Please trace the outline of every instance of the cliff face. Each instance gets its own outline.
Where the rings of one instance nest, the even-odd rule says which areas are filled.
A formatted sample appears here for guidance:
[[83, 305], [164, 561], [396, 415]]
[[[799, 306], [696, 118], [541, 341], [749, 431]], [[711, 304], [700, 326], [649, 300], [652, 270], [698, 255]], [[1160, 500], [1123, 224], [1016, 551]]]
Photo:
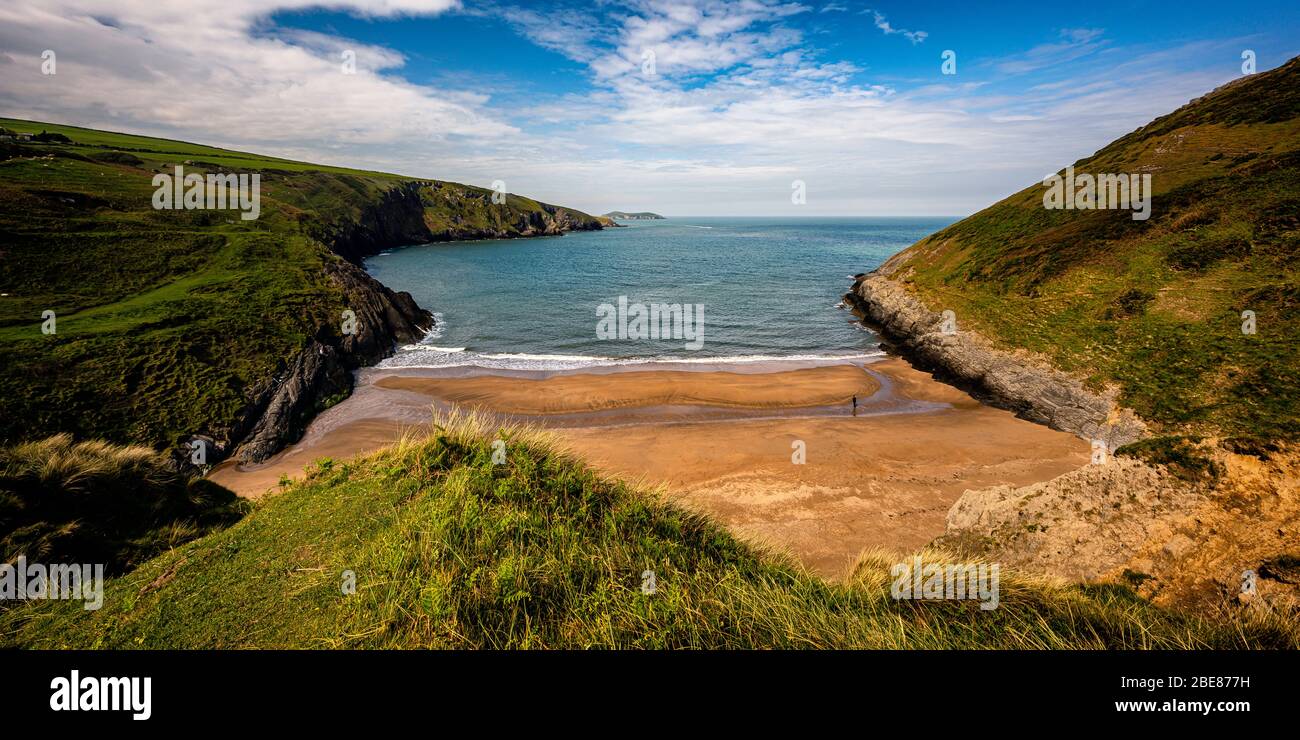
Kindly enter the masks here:
[[[1000, 562], [1007, 566], [1083, 582], [1121, 582], [1160, 604], [1217, 613], [1226, 603], [1263, 612], [1300, 611], [1300, 580], [1277, 564], [1289, 563], [1300, 514], [1300, 456], [1294, 448], [1233, 450], [1209, 438], [1195, 446], [1195, 454], [1208, 460], [1212, 475], [1190, 475], [1185, 467], [1151, 463], [1128, 451], [1048, 480], [1018, 488], [1006, 485], [965, 492], [949, 511], [940, 546]], [[1110, 451], [1148, 435], [1145, 423], [1117, 404], [1113, 394], [1093, 394], [1078, 380], [1031, 356], [998, 349], [974, 332], [943, 333], [943, 315], [931, 311], [899, 283], [879, 273], [860, 276], [845, 300], [911, 362], [1022, 417], [1091, 439], [1105, 440]], [[1254, 591], [1243, 592], [1243, 579], [1250, 577]]]
[[256, 420], [236, 451], [237, 458], [242, 462], [254, 463], [263, 461], [299, 439], [314, 416], [331, 402], [351, 393], [353, 385], [352, 371], [361, 366], [370, 365], [391, 354], [395, 344], [415, 342], [435, 324], [431, 314], [417, 305], [409, 293], [391, 291], [359, 268], [346, 261], [326, 264], [326, 274], [344, 293], [344, 304], [356, 315], [355, 332], [345, 334], [331, 326], [319, 326], [315, 336], [288, 362], [284, 371], [257, 393], [256, 399], [244, 416]]
[[[324, 181], [343, 208], [313, 209], [299, 221], [304, 232], [344, 260], [326, 263], [325, 270], [330, 280], [343, 294], [343, 304], [356, 314], [355, 333], [341, 334], [339, 316], [317, 326], [313, 335], [270, 382], [258, 386], [231, 439], [241, 439], [233, 455], [242, 462], [257, 464], [301, 438], [314, 415], [351, 392], [355, 368], [373, 364], [391, 354], [395, 345], [418, 341], [434, 324], [431, 314], [418, 306], [408, 292], [393, 292], [369, 276], [360, 266], [365, 258], [390, 248], [437, 241], [545, 236], [604, 228], [599, 219], [580, 212], [514, 195], [493, 201], [493, 191], [454, 183], [418, 180], [400, 181], [365, 198], [358, 204], [356, 198], [336, 196], [364, 190], [350, 176], [331, 176]], [[223, 455], [227, 445], [217, 444], [218, 455]]]
[[844, 299], [900, 351], [919, 366], [997, 406], [1008, 409], [1029, 420], [1090, 439], [1104, 440], [1110, 450], [1146, 436], [1145, 423], [1115, 403], [1114, 393], [1102, 395], [1088, 390], [1081, 381], [1024, 354], [996, 349], [976, 333], [961, 330], [958, 320], [953, 332], [945, 334], [943, 314], [932, 311], [901, 285], [878, 272], [860, 276]]
[[329, 246], [332, 251], [358, 266], [364, 258], [378, 253], [388, 248], [432, 241], [432, 235], [426, 226], [420, 194], [421, 182], [405, 182], [379, 195], [378, 199], [362, 207], [356, 217], [323, 226], [313, 236]]
[[493, 191], [452, 183], [436, 181], [406, 181], [385, 192], [375, 201], [362, 208], [354, 219], [319, 226], [318, 237], [336, 253], [355, 264], [385, 249], [397, 246], [442, 241], [545, 236], [556, 236], [573, 231], [600, 230], [606, 226], [600, 219], [580, 212], [509, 194], [499, 203], [493, 201]]
[[[1086, 582], [1121, 581], [1157, 603], [1215, 611], [1226, 601], [1267, 611], [1286, 612], [1300, 608], [1300, 578], [1277, 567], [1292, 551], [1300, 508], [1298, 489], [1300, 458], [1293, 449], [1245, 454], [1203, 444], [1200, 451], [1213, 459], [1219, 474], [1213, 479], [1185, 480], [1164, 467], [1121, 455], [1105, 465], [1088, 465], [1050, 480], [1023, 487], [1002, 486], [966, 492], [950, 510], [941, 544], [996, 559], [1004, 565]], [[1256, 575], [1253, 594], [1242, 590], [1247, 572]]]
[[1300, 578], [1267, 576], [1293, 560], [1298, 503], [1295, 441], [1300, 435], [1299, 265], [1296, 226], [1300, 218], [1300, 57], [1276, 69], [1242, 77], [1135, 131], [1066, 169], [1068, 174], [1140, 173], [1148, 178], [1143, 219], [1126, 207], [1051, 209], [1039, 182], [920, 241], [855, 281], [845, 300], [915, 364], [1025, 418], [1123, 449], [1116, 456], [1031, 486], [967, 491], [948, 514], [946, 540], [1006, 563], [1074, 579], [1124, 581], [1156, 600], [1220, 607], [1224, 601], [1268, 604], [1268, 609], [1300, 609]]

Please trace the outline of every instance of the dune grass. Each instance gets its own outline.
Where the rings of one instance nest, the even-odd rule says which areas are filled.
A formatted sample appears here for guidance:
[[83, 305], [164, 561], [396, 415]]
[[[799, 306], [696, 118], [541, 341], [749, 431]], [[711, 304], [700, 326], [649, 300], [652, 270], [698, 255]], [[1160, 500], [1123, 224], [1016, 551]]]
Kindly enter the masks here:
[[58, 435], [47, 439], [0, 448], [0, 562], [14, 562], [19, 556], [41, 563], [101, 563], [109, 574], [122, 573], [166, 550], [237, 521], [250, 507], [231, 492], [206, 480], [186, 477], [175, 470], [162, 455], [146, 447], [117, 445], [100, 441], [74, 442], [69, 435]]
[[[90, 613], [69, 602], [30, 603], [0, 616], [0, 643], [41, 648], [702, 648], [1295, 648], [1298, 638], [1285, 624], [1252, 621], [1212, 622], [1156, 608], [1121, 586], [1082, 587], [1003, 571], [998, 609], [983, 612], [976, 601], [894, 601], [889, 568], [903, 557], [883, 552], [867, 552], [844, 583], [828, 583], [813, 576], [789, 558], [745, 544], [705, 517], [597, 475], [534, 430], [493, 428], [476, 416], [457, 415], [440, 419], [434, 431], [354, 461], [317, 460], [305, 479], [264, 500], [245, 520], [164, 554], [106, 585], [104, 609]], [[505, 441], [505, 464], [494, 464], [492, 441]], [[643, 593], [644, 572], [654, 572], [655, 593]], [[952, 556], [926, 550], [925, 562], [942, 562]]]

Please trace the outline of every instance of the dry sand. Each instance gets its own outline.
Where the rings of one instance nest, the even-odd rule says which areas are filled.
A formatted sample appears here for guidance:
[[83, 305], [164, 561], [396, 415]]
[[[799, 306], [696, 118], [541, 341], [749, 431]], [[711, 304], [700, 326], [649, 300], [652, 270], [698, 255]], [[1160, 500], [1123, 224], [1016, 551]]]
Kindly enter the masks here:
[[[713, 515], [742, 536], [787, 550], [823, 576], [840, 577], [865, 547], [913, 550], [943, 533], [946, 512], [965, 490], [1000, 484], [1022, 485], [1048, 479], [1089, 462], [1088, 443], [977, 403], [973, 398], [893, 358], [865, 365], [842, 364], [772, 372], [646, 370], [560, 373], [538, 378], [513, 376], [434, 377], [422, 372], [392, 370], [363, 375], [356, 395], [320, 417], [303, 441], [260, 467], [222, 466], [210, 477], [244, 495], [258, 496], [317, 456], [345, 457], [382, 447], [418, 424], [412, 408], [464, 406], [552, 425], [570, 447], [602, 472], [663, 487], [670, 498]], [[859, 396], [859, 416], [852, 416], [849, 398]], [[801, 446], [807, 456], [801, 465], [792, 457]]]

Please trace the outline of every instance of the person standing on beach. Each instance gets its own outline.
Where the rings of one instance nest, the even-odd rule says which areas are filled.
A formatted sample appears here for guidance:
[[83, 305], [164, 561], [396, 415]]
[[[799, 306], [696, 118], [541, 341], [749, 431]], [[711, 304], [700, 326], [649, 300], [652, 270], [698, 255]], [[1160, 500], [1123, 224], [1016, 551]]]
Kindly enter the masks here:
[[852, 410], [853, 416], [856, 416], [857, 404], [857, 398], [856, 394], [852, 396]]

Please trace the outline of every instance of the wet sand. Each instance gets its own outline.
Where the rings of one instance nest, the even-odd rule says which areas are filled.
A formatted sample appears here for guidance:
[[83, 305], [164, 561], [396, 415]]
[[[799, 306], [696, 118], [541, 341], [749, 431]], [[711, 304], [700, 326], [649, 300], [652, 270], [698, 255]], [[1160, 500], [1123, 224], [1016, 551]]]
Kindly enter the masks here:
[[[305, 464], [320, 456], [344, 458], [383, 447], [407, 430], [424, 428], [433, 409], [470, 408], [552, 428], [578, 454], [604, 473], [664, 487], [669, 498], [711, 514], [742, 536], [789, 551], [815, 571], [829, 577], [841, 576], [859, 552], [872, 545], [904, 550], [920, 547], [943, 532], [946, 512], [965, 490], [1000, 484], [1024, 485], [1053, 477], [1089, 462], [1088, 443], [986, 406], [894, 358], [868, 363], [844, 363], [810, 367], [703, 368], [539, 373], [463, 372], [399, 369], [361, 371], [354, 396], [318, 417], [302, 441], [261, 466], [222, 465], [210, 477], [243, 495], [257, 497], [274, 488], [282, 475], [297, 477]], [[858, 416], [853, 416], [850, 398], [859, 397]]]
[[378, 387], [416, 392], [467, 407], [511, 414], [557, 414], [665, 405], [690, 405], [758, 409], [801, 408], [850, 403], [854, 394], [864, 399], [881, 389], [880, 382], [854, 365], [840, 365], [807, 368], [759, 375], [724, 372], [703, 373], [686, 371], [632, 371], [603, 374], [569, 374], [522, 382], [514, 377], [484, 376], [469, 378], [436, 378], [412, 376], [388, 376], [375, 381]]

